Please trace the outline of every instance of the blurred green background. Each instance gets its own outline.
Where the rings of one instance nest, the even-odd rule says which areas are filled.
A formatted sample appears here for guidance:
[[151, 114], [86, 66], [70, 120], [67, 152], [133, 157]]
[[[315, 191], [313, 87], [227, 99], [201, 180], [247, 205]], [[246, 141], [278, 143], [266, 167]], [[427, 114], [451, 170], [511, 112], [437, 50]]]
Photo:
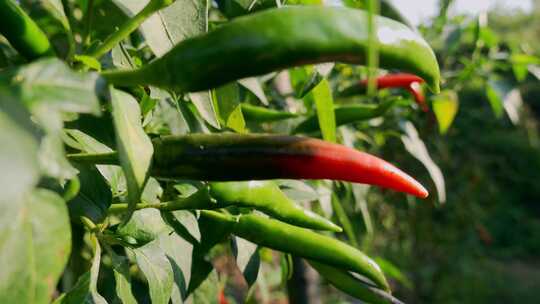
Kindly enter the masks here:
[[[431, 157], [443, 172], [446, 189], [446, 202], [440, 203], [435, 192], [428, 201], [408, 200], [398, 196], [391, 202], [373, 195], [368, 200], [374, 231], [368, 243], [372, 251], [379, 252], [402, 271], [407, 280], [399, 285], [397, 296], [409, 303], [539, 303], [540, 293], [540, 145], [538, 134], [538, 120], [540, 116], [540, 87], [537, 58], [540, 54], [540, 1], [532, 1], [531, 10], [503, 10], [496, 7], [484, 15], [445, 17], [445, 9], [452, 10], [453, 1], [439, 1], [441, 15], [424, 23], [420, 28], [438, 54], [446, 82], [442, 87], [453, 91], [452, 102], [440, 104], [458, 108], [458, 112], [446, 134], [440, 134], [435, 120], [431, 115], [421, 114], [413, 120]], [[383, 148], [387, 159], [395, 160], [404, 168], [418, 168], [418, 162], [402, 151], [400, 138], [388, 139]], [[426, 170], [416, 170], [415, 175], [426, 184], [431, 182]], [[517, 119], [512, 113], [515, 109], [519, 114]]]

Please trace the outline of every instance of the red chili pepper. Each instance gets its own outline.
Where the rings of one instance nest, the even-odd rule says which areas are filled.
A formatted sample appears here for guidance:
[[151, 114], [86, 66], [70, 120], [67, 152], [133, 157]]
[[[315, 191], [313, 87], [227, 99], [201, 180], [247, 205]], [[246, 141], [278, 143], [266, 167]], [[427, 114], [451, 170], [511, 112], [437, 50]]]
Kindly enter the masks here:
[[[377, 87], [381, 89], [388, 88], [403, 88], [409, 91], [414, 97], [417, 104], [421, 106], [422, 110], [427, 112], [429, 109], [425, 101], [425, 97], [419, 85], [425, 81], [416, 75], [404, 73], [398, 73], [396, 74], [390, 74], [381, 76], [376, 79]], [[359, 83], [364, 87], [367, 86], [367, 80], [363, 80]]]
[[329, 179], [371, 184], [404, 192], [423, 198], [428, 196], [426, 189], [414, 179], [391, 164], [372, 155], [339, 145], [312, 138], [293, 136], [283, 136], [252, 134], [193, 134], [182, 136], [168, 136], [154, 139], [154, 158], [152, 175], [164, 178], [209, 180], [207, 181], [259, 180], [280, 178], [301, 179]]
[[225, 296], [224, 289], [220, 289], [219, 293], [218, 294], [218, 303], [221, 304], [229, 304], [229, 303], [226, 297]]

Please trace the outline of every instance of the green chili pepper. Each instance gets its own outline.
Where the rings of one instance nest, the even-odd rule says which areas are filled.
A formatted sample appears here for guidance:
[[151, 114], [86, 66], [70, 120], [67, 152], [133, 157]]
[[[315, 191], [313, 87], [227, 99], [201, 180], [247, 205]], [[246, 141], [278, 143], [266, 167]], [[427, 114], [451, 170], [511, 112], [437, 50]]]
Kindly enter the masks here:
[[341, 269], [355, 272], [365, 277], [372, 282], [375, 286], [388, 291], [389, 286], [382, 272], [376, 263], [363, 253], [357, 249], [349, 245], [331, 237], [319, 234], [308, 229], [298, 227], [275, 220], [252, 214], [243, 214], [236, 216], [228, 215], [211, 211], [201, 211], [201, 217], [209, 218], [218, 223], [226, 222], [230, 223], [233, 234], [250, 241], [266, 247], [303, 257], [340, 268]]
[[270, 109], [263, 107], [255, 106], [250, 104], [243, 103], [241, 106], [242, 112], [245, 120], [250, 121], [262, 123], [260, 122], [270, 122], [289, 119], [291, 118], [295, 118], [299, 116], [298, 114]]
[[417, 181], [389, 163], [374, 156], [343, 146], [307, 137], [273, 135], [220, 133], [222, 134], [193, 134], [182, 136], [164, 136], [153, 140], [154, 156], [151, 174], [157, 177], [173, 179], [192, 179], [212, 181], [226, 181], [259, 180], [280, 178], [301, 179], [329, 179], [371, 184], [404, 192], [423, 198], [427, 197], [428, 193]]
[[338, 232], [343, 231], [340, 227], [321, 216], [309, 210], [302, 208], [287, 197], [273, 181], [250, 181], [248, 182], [217, 182], [209, 184], [210, 196], [217, 201], [217, 206], [221, 208], [232, 205], [239, 206], [252, 207], [280, 220], [294, 225], [313, 229], [326, 230]]
[[327, 280], [337, 288], [350, 295], [365, 302], [375, 304], [401, 304], [403, 303], [388, 293], [368, 285], [363, 281], [355, 277], [346, 271], [327, 265], [314, 261], [308, 260], [309, 264]]
[[[287, 197], [273, 181], [249, 181], [247, 182], [216, 182], [210, 183], [195, 193], [187, 197], [183, 197], [168, 201], [155, 204], [138, 204], [135, 209], [153, 208], [165, 211], [192, 209], [200, 210], [224, 208], [232, 206], [254, 208], [282, 221], [298, 226], [313, 229], [341, 232], [341, 228], [327, 219], [309, 210], [302, 208]], [[127, 204], [113, 204], [109, 209], [109, 213], [122, 212], [127, 210]]]
[[[286, 7], [277, 9], [271, 9], [238, 18], [206, 34], [182, 41], [162, 57], [139, 69], [123, 71], [107, 71], [101, 74], [113, 85], [150, 85], [187, 92], [192, 91], [200, 91], [219, 86], [238, 79], [264, 74], [280, 69], [307, 64], [335, 61], [356, 64], [365, 64], [368, 35], [366, 27], [367, 13], [360, 10], [337, 7]], [[439, 68], [434, 53], [426, 42], [416, 33], [401, 23], [382, 17], [376, 17], [380, 67], [405, 70], [423, 78], [436, 93], [439, 89]]]
[[[216, 0], [219, 10], [228, 18], [233, 18], [250, 13], [261, 10], [276, 7], [276, 0], [261, 0], [257, 1], [249, 0]], [[414, 28], [407, 19], [387, 0], [380, 0], [380, 14], [385, 17], [401, 22], [412, 28]], [[365, 9], [366, 1], [348, 0], [343, 1], [346, 6]], [[287, 5], [294, 5], [298, 4], [302, 5], [306, 4], [308, 5], [317, 4], [312, 1], [295, 0], [291, 1], [287, 1]]]
[[34, 21], [30, 18], [16, 2], [12, 0], [0, 0], [0, 32], [21, 55], [28, 59], [33, 59], [45, 56], [54, 55], [51, 45], [47, 37]]
[[247, 207], [254, 208], [282, 221], [295, 225], [308, 228], [341, 232], [341, 228], [330, 221], [314, 213], [299, 206], [288, 198], [273, 181], [249, 181], [247, 182], [217, 182], [209, 183], [207, 188], [199, 190], [208, 193], [201, 199], [202, 194], [197, 196], [196, 199], [186, 198], [181, 198], [170, 202], [164, 203], [169, 205], [168, 210], [189, 209], [210, 209], [225, 208], [230, 206]]
[[[335, 109], [336, 126], [339, 126], [355, 122], [372, 119], [384, 115], [392, 106], [395, 102], [395, 100], [389, 100], [379, 105], [373, 104], [358, 104], [341, 106]], [[292, 134], [316, 132], [320, 130], [318, 118], [316, 114], [312, 114], [307, 119], [302, 122], [293, 130]]]

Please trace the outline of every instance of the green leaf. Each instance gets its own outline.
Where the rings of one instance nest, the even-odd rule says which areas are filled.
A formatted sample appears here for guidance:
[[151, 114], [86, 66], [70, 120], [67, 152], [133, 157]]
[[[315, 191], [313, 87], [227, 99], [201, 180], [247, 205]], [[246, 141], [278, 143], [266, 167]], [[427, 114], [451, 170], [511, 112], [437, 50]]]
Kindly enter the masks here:
[[297, 180], [276, 180], [280, 187], [283, 192], [290, 198], [294, 201], [299, 202], [306, 202], [313, 201], [317, 200], [319, 196], [317, 192], [311, 187], [303, 181]]
[[141, 246], [157, 239], [160, 234], [164, 232], [170, 232], [170, 228], [165, 223], [161, 217], [159, 212], [157, 209], [149, 208], [135, 211], [129, 221], [123, 225], [119, 226], [116, 232], [116, 234], [129, 243], [134, 245]]
[[[73, 148], [78, 149], [82, 152], [93, 154], [106, 153], [112, 152], [114, 150], [87, 134], [75, 129], [64, 129], [65, 134], [64, 141]], [[126, 187], [126, 182], [121, 168], [117, 166], [107, 165], [97, 165], [96, 167], [102, 175], [107, 181], [111, 189], [113, 196], [117, 196], [125, 191]]]
[[130, 95], [121, 91], [113, 89], [111, 101], [112, 103], [112, 111], [116, 134], [117, 148], [122, 168], [126, 178], [128, 191], [128, 197], [130, 209], [127, 218], [129, 218], [134, 209], [135, 204], [139, 202], [144, 186], [146, 182], [151, 163], [153, 151], [153, 147], [151, 141], [145, 133], [142, 127], [140, 110], [137, 101]]
[[494, 113], [497, 118], [501, 118], [503, 113], [503, 100], [501, 95], [505, 94], [504, 93], [502, 87], [498, 85], [496, 81], [490, 80], [492, 81], [488, 81], [486, 88], [486, 94], [490, 103], [492, 109]]
[[[199, 0], [176, 0], [173, 4], [159, 11], [148, 19], [141, 25], [140, 29], [150, 49], [159, 57], [163, 55], [180, 41], [200, 34], [207, 31], [207, 12], [208, 8], [207, 1]], [[133, 15], [142, 9], [149, 1], [115, 0], [113, 1], [126, 11], [129, 15]]]
[[70, 164], [65, 155], [65, 149], [62, 140], [62, 128], [63, 124], [60, 112], [53, 109], [44, 104], [38, 104], [32, 107], [33, 118], [41, 127], [45, 133], [45, 135], [42, 139], [40, 144], [39, 159], [41, 169], [43, 174], [52, 177], [60, 179], [70, 179], [74, 177], [78, 171]]
[[334, 103], [330, 86], [329, 82], [325, 78], [305, 97], [313, 100], [317, 108], [317, 114], [320, 128], [324, 140], [331, 142], [336, 142], [336, 121], [334, 111]]
[[311, 74], [303, 84], [301, 89], [297, 96], [299, 98], [303, 98], [307, 94], [312, 91], [312, 89], [316, 87], [321, 81], [327, 77], [333, 68], [335, 64], [333, 63], [324, 63], [322, 64], [315, 65], [313, 71], [311, 71]]
[[519, 90], [515, 89], [509, 82], [502, 78], [492, 77], [488, 81], [486, 92], [489, 101], [494, 112], [499, 119], [505, 110], [511, 121], [516, 125], [519, 121], [519, 114], [522, 104], [521, 98]]
[[269, 103], [260, 82], [259, 81], [256, 77], [249, 77], [251, 78], [247, 78], [239, 80], [238, 83], [247, 89], [255, 95], [264, 105], [268, 105]]
[[213, 269], [205, 279], [198, 287], [198, 288], [193, 291], [191, 298], [193, 304], [205, 304], [210, 303], [212, 304], [217, 303], [218, 299], [219, 285], [220, 287], [217, 271]]
[[203, 92], [189, 93], [189, 97], [199, 113], [204, 120], [215, 128], [219, 129], [220, 125], [218, 120], [212, 99], [211, 91], [205, 91]]
[[88, 113], [99, 114], [100, 110], [99, 101], [98, 97], [105, 88], [99, 80], [97, 73], [85, 73], [73, 71], [63, 62], [55, 58], [46, 58], [7, 72], [11, 80], [11, 87], [20, 97], [23, 102], [30, 108], [39, 105], [66, 112]]
[[24, 66], [4, 72], [0, 77], [4, 77], [10, 81], [9, 91], [18, 98], [20, 102], [25, 104], [33, 115], [33, 119], [43, 130], [45, 135], [40, 144], [40, 165], [42, 170], [46, 175], [62, 179], [73, 178], [77, 171], [71, 166], [65, 157], [65, 153], [61, 138], [62, 121], [61, 112], [72, 112], [100, 114], [98, 94], [105, 88], [99, 84], [97, 73], [82, 73], [73, 71], [63, 62], [54, 58], [48, 58]]
[[519, 88], [512, 88], [505, 96], [503, 102], [504, 109], [512, 123], [516, 126], [520, 121], [520, 116], [523, 109], [523, 102]]
[[125, 257], [117, 255], [113, 250], [109, 250], [109, 254], [111, 255], [113, 271], [115, 279], [116, 287], [116, 294], [119, 300], [124, 304], [136, 304], [137, 302], [132, 292], [131, 287], [131, 277], [129, 271], [129, 260]]
[[94, 166], [85, 166], [81, 165], [76, 168], [79, 170], [80, 190], [76, 197], [69, 202], [68, 206], [71, 219], [78, 219], [82, 216], [87, 217], [95, 223], [101, 223], [105, 218], [109, 207], [112, 202], [112, 194], [110, 189], [103, 177]]
[[57, 282], [69, 258], [71, 247], [71, 231], [67, 209], [64, 201], [56, 193], [45, 190], [35, 190], [23, 197], [18, 201], [0, 201], [1, 212], [0, 217], [0, 264], [3, 268], [0, 272], [0, 303], [49, 303], [56, 288]]
[[437, 190], [439, 203], [443, 203], [446, 202], [446, 193], [445, 180], [441, 170], [435, 163], [430, 156], [424, 141], [420, 138], [417, 130], [411, 122], [407, 121], [402, 127], [406, 134], [401, 136], [401, 139], [405, 148], [410, 154], [421, 162], [428, 171]]
[[449, 90], [445, 90], [433, 98], [433, 110], [437, 119], [439, 127], [439, 131], [441, 134], [445, 134], [451, 125], [458, 111], [459, 106], [459, 102], [457, 94], [453, 91]]
[[221, 123], [225, 126], [239, 133], [245, 132], [245, 121], [242, 114], [238, 86], [236, 83], [232, 83], [218, 88], [214, 90], [212, 95], [215, 108]]
[[175, 211], [173, 212], [163, 212], [162, 215], [168, 224], [175, 230], [176, 234], [169, 234], [161, 235], [159, 239], [160, 245], [166, 253], [167, 257], [171, 264], [173, 270], [175, 283], [173, 289], [171, 300], [174, 304], [181, 303], [188, 297], [188, 288], [192, 275], [192, 271], [197, 271], [196, 263], [194, 263], [195, 248], [200, 241], [201, 237], [196, 217], [190, 211]]
[[258, 251], [258, 245], [255, 244], [241, 238], [234, 237], [232, 241], [232, 247], [234, 256], [235, 256], [237, 265], [244, 277], [247, 283], [248, 287], [252, 286], [255, 282], [257, 278], [260, 266], [260, 257]]
[[[189, 124], [180, 107], [179, 102], [175, 100], [170, 96], [160, 96], [156, 105], [152, 113], [152, 118], [145, 126], [145, 130], [150, 133], [169, 135], [182, 135], [187, 133], [191, 130]], [[157, 90], [152, 90], [153, 95]]]
[[153, 304], [168, 304], [171, 297], [174, 277], [173, 270], [169, 261], [163, 250], [160, 247], [158, 241], [153, 241], [142, 247], [132, 250], [134, 251], [137, 264], [146, 278], [149, 286], [151, 300]]
[[528, 74], [528, 67], [540, 64], [540, 58], [531, 55], [519, 53], [515, 53], [510, 56], [510, 63], [512, 64], [512, 68], [515, 76], [518, 81], [524, 81]]
[[24, 107], [17, 102], [17, 100], [0, 88], [0, 142], [5, 143], [0, 146], [0, 167], [5, 172], [10, 172], [10, 174], [0, 174], [0, 185], [2, 185], [2, 191], [0, 191], [0, 202], [9, 202], [10, 204], [20, 199], [21, 195], [28, 192], [37, 182], [39, 177], [38, 150], [38, 138], [31, 126], [30, 115]]
[[80, 277], [75, 285], [71, 290], [56, 301], [55, 304], [78, 304], [82, 303], [95, 304], [107, 304], [107, 301], [97, 292], [97, 284], [101, 259], [101, 248], [99, 243], [94, 235], [91, 235], [90, 239], [95, 249], [90, 271], [86, 272]]
[[183, 303], [183, 301], [187, 296], [188, 283], [191, 277], [192, 265], [192, 257], [194, 245], [190, 242], [184, 239], [178, 235], [173, 233], [163, 233], [158, 237], [159, 245], [164, 252], [172, 268], [174, 277], [174, 283], [172, 288], [171, 299], [172, 303]]
[[86, 67], [93, 70], [100, 71], [101, 71], [101, 63], [95, 57], [84, 55], [75, 55], [73, 59], [75, 61], [74, 62], [83, 64]]

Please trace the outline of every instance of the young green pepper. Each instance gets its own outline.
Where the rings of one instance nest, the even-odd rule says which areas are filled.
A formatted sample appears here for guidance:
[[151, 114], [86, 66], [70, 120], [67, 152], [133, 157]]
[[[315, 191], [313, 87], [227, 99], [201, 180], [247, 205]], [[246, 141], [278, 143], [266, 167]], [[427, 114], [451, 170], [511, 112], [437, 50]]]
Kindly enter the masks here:
[[300, 115], [293, 113], [287, 112], [274, 110], [245, 103], [242, 103], [241, 106], [243, 116], [246, 121], [250, 121], [259, 123], [266, 122], [270, 122], [284, 120], [297, 117]]
[[16, 2], [12, 0], [0, 0], [0, 32], [22, 56], [30, 60], [45, 56], [54, 55], [51, 45], [47, 37], [34, 21], [30, 18]]
[[[340, 106], [334, 109], [336, 121], [336, 126], [339, 126], [355, 122], [367, 120], [384, 115], [392, 106], [395, 102], [395, 100], [390, 100], [379, 105], [373, 104], [357, 104]], [[305, 133], [310, 133], [320, 131], [318, 118], [316, 114], [313, 114], [303, 121], [293, 130], [292, 134]]]
[[[139, 69], [123, 71], [108, 71], [101, 74], [113, 85], [150, 85], [187, 92], [210, 89], [242, 78], [265, 74], [280, 69], [307, 64], [335, 61], [356, 64], [364, 64], [368, 42], [367, 13], [360, 10], [337, 7], [311, 7], [304, 6], [271, 9], [238, 18], [206, 34], [182, 41], [162, 57]], [[404, 70], [423, 77], [434, 91], [439, 91], [439, 68], [434, 53], [426, 42], [416, 33], [401, 23], [382, 17], [376, 17], [380, 67]]]
[[372, 155], [339, 145], [308, 137], [255, 134], [244, 134], [223, 133], [219, 134], [193, 134], [182, 136], [167, 136], [153, 139], [154, 156], [151, 174], [156, 177], [174, 179], [194, 179], [212, 181], [260, 180], [280, 178], [299, 179], [329, 179], [371, 184], [411, 194], [423, 198], [427, 197], [428, 193], [424, 187], [408, 175], [389, 163]]
[[357, 249], [349, 245], [331, 237], [319, 234], [307, 229], [294, 226], [275, 220], [269, 219], [258, 215], [246, 214], [235, 216], [228, 215], [211, 211], [201, 211], [200, 215], [205, 218], [210, 219], [218, 223], [229, 223], [233, 233], [240, 237], [263, 246], [295, 255], [303, 257], [339, 268], [348, 271], [356, 272], [371, 281], [373, 285], [386, 291], [389, 291], [389, 286], [384, 275], [376, 263], [363, 253]]

